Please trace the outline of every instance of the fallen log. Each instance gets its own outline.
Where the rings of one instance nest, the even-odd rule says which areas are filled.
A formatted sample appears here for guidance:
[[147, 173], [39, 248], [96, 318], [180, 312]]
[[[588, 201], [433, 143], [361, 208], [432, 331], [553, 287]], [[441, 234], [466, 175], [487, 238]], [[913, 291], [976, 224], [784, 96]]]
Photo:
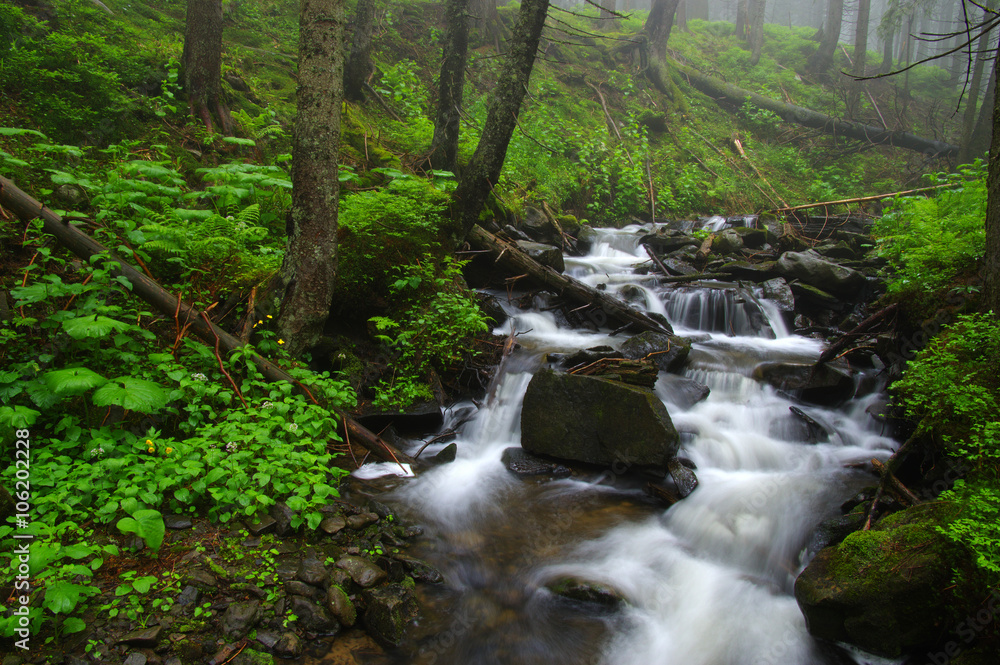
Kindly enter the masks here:
[[952, 183], [908, 190], [900, 191], [877, 195], [829, 201], [786, 207], [772, 209], [768, 212], [781, 213], [786, 213], [815, 208], [837, 205], [847, 205], [853, 203], [857, 203], [872, 202], [899, 196], [906, 196], [927, 193], [943, 189], [955, 188], [960, 186], [964, 183], [957, 182]]
[[824, 363], [836, 358], [841, 350], [845, 349], [854, 339], [856, 336], [866, 332], [883, 319], [898, 309], [898, 303], [893, 303], [873, 314], [860, 323], [852, 330], [844, 334], [837, 342], [832, 345], [821, 354], [816, 364]]
[[[87, 261], [96, 254], [104, 254], [118, 263], [117, 274], [126, 278], [131, 284], [133, 293], [170, 318], [180, 321], [199, 337], [214, 347], [217, 339], [220, 349], [228, 354], [243, 346], [242, 342], [213, 323], [198, 310], [185, 304], [154, 281], [113, 254], [105, 247], [15, 186], [9, 179], [0, 176], [0, 205], [26, 222], [39, 217], [43, 222], [43, 229], [76, 255]], [[338, 411], [338, 415], [342, 418], [348, 440], [360, 444], [384, 461], [414, 463], [413, 459], [358, 423], [346, 413]], [[301, 386], [292, 376], [276, 365], [260, 356], [255, 355], [250, 358], [254, 364], [268, 380], [273, 382], [284, 381]]]
[[691, 85], [719, 101], [721, 99], [741, 107], [748, 100], [757, 107], [773, 112], [786, 121], [821, 130], [827, 133], [879, 145], [889, 145], [923, 153], [929, 157], [949, 157], [958, 155], [958, 146], [917, 136], [906, 132], [895, 131], [836, 118], [813, 110], [774, 100], [705, 75], [689, 67], [675, 63], [676, 68], [687, 78]]
[[[649, 331], [673, 334], [669, 324], [661, 323], [648, 315], [633, 308], [609, 294], [598, 290], [573, 278], [559, 273], [547, 266], [541, 265], [512, 243], [504, 241], [477, 225], [473, 227], [467, 236], [467, 240], [474, 249], [489, 250], [499, 264], [512, 273], [518, 275], [527, 275], [544, 288], [573, 302], [592, 305], [599, 308], [608, 317], [636, 327], [643, 331]], [[606, 322], [598, 322], [601, 326]]]

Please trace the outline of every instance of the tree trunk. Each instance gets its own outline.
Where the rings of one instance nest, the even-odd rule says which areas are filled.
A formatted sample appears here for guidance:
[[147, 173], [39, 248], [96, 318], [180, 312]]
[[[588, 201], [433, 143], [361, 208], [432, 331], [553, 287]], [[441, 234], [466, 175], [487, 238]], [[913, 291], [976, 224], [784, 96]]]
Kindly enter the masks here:
[[[982, 307], [984, 311], [991, 311], [995, 317], [1000, 317], [1000, 150], [990, 150], [987, 181], [988, 187], [988, 199], [985, 229], [986, 241], [984, 260], [984, 273], [985, 281]], [[992, 123], [993, 131], [993, 144], [1000, 146], [1000, 101], [996, 97], [1000, 92], [1000, 85], [994, 85], [994, 93]]]
[[853, 57], [854, 63], [853, 71], [856, 76], [864, 76], [867, 62], [868, 38], [870, 23], [870, 16], [871, 0], [858, 0], [858, 8]]
[[614, 26], [613, 21], [615, 17], [616, 5], [616, 0], [601, 0], [600, 5], [601, 9], [600, 14], [599, 28], [602, 30], [609, 30]]
[[765, 15], [765, 4], [766, 0], [749, 0], [748, 19], [748, 42], [751, 52], [750, 66], [755, 66], [759, 61], [761, 54], [762, 45], [764, 40], [763, 28]]
[[[965, 162], [969, 162], [978, 157], [983, 156], [985, 152], [992, 152], [992, 125], [996, 91], [998, 68], [1000, 61], [1000, 49], [998, 49], [992, 72], [990, 76], [986, 92], [978, 118], [969, 143], [971, 149]], [[960, 156], [957, 162], [964, 163]]]
[[747, 29], [748, 0], [737, 0], [736, 10], [735, 31], [735, 37], [742, 39], [746, 37]]
[[892, 55], [893, 51], [893, 37], [891, 33], [886, 35], [883, 41], [883, 57], [879, 69], [879, 73], [886, 74], [893, 70], [893, 59]]
[[471, 0], [470, 12], [473, 18], [476, 27], [480, 34], [480, 38], [485, 43], [492, 43], [499, 50], [503, 35], [503, 27], [497, 11], [497, 0]]
[[363, 101], [365, 97], [364, 91], [366, 83], [374, 70], [374, 66], [371, 59], [372, 36], [375, 24], [378, 0], [358, 0], [354, 21], [355, 25], [350, 53], [344, 65], [344, 97], [349, 100], [357, 102]]
[[687, 7], [686, 13], [688, 19], [698, 19], [708, 21], [710, 9], [708, 0], [684, 0]]
[[508, 44], [508, 50], [497, 84], [490, 95], [485, 126], [474, 155], [465, 169], [454, 195], [457, 204], [455, 212], [461, 224], [463, 237], [471, 231], [494, 185], [498, 182], [509, 142], [517, 123], [517, 116], [527, 88], [549, 5], [549, 0], [522, 0], [518, 20]]
[[232, 135], [232, 123], [229, 111], [221, 97], [221, 61], [223, 17], [221, 0], [187, 0], [187, 9], [185, 25], [185, 36], [182, 58], [182, 79], [187, 95], [191, 114], [202, 120], [209, 132], [215, 131], [212, 114], [216, 115], [220, 131], [227, 135]]
[[336, 271], [336, 247], [339, 186], [338, 171], [338, 154], [343, 86], [343, 36], [345, 25], [343, 0], [300, 0], [299, 51], [297, 99], [297, 111], [292, 140], [292, 202], [289, 234], [277, 295], [281, 302], [278, 329], [291, 355], [295, 357], [318, 340], [331, 308]]
[[[963, 116], [961, 147], [958, 158], [959, 163], [967, 163], [971, 161], [974, 155], [982, 154], [982, 146], [973, 145], [972, 138], [976, 125], [978, 104], [985, 65], [990, 50], [991, 34], [987, 33], [979, 38], [972, 75], [966, 95], [966, 106]], [[984, 20], [988, 20], [994, 15], [988, 10], [984, 10], [983, 15]]]
[[653, 56], [664, 62], [666, 58], [666, 47], [672, 28], [679, 0], [654, 0], [643, 29], [647, 36]]
[[688, 0], [680, 0], [676, 12], [676, 21], [678, 28], [685, 32], [690, 32], [687, 24], [688, 14]]
[[808, 70], [815, 72], [826, 72], [832, 67], [836, 48], [838, 43], [842, 24], [844, 0], [828, 0], [827, 12], [823, 36], [816, 52], [808, 59]]
[[719, 101], [725, 101], [738, 107], [749, 101], [756, 106], [773, 112], [786, 121], [821, 130], [834, 135], [882, 145], [890, 145], [924, 153], [927, 157], [952, 156], [958, 153], [957, 146], [916, 136], [905, 132], [893, 131], [843, 120], [809, 109], [774, 100], [710, 77], [680, 64], [674, 66], [687, 78], [691, 85]]
[[434, 132], [428, 163], [432, 168], [455, 172], [457, 166], [461, 111], [463, 100], [464, 82], [467, 59], [469, 29], [468, 0], [448, 0], [446, 7], [446, 25], [441, 70], [438, 87], [438, 101]]

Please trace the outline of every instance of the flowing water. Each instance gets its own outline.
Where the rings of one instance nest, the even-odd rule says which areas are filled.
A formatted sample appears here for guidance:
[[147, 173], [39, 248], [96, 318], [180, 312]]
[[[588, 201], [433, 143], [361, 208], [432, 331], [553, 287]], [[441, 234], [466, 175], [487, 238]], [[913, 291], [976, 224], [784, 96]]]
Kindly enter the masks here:
[[[658, 390], [682, 438], [682, 455], [696, 463], [700, 487], [668, 510], [643, 495], [640, 481], [610, 471], [560, 480], [519, 480], [500, 463], [503, 449], [520, 444], [519, 407], [532, 373], [545, 364], [545, 354], [624, 342], [624, 336], [567, 327], [540, 297], [532, 312], [509, 307], [512, 318], [499, 332], [515, 331], [520, 347], [506, 359], [481, 407], [466, 403], [449, 409], [445, 427], [458, 429], [458, 460], [401, 482], [387, 500], [427, 530], [417, 553], [442, 571], [447, 583], [421, 592], [425, 610], [416, 647], [397, 662], [515, 665], [601, 663], [620, 665], [817, 665], [851, 660], [821, 649], [809, 636], [792, 593], [793, 581], [805, 562], [807, 541], [813, 528], [865, 483], [867, 476], [844, 465], [888, 456], [893, 443], [864, 411], [878, 395], [858, 397], [837, 410], [797, 404], [832, 433], [827, 443], [809, 444], [801, 423], [790, 412], [791, 398], [749, 378], [755, 365], [766, 360], [813, 362], [822, 350], [821, 342], [789, 334], [776, 306], [743, 286], [660, 287], [657, 279], [632, 272], [646, 257], [637, 244], [639, 227], [604, 232], [587, 257], [566, 259], [569, 274], [622, 295], [648, 310], [668, 317], [677, 332], [695, 340], [684, 374], [711, 387], [708, 399], [686, 410], [670, 402], [670, 395]], [[618, 609], [571, 601], [549, 592], [545, 583], [567, 576], [612, 587], [628, 601]]]

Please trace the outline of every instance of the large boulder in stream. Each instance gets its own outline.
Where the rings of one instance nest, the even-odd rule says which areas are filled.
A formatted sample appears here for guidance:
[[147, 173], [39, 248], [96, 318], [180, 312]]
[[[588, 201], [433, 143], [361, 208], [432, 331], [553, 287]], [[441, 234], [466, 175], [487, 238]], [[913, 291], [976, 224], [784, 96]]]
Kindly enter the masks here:
[[855, 390], [855, 381], [849, 371], [827, 364], [811, 364], [768, 361], [757, 365], [752, 372], [752, 378], [769, 384], [779, 389], [796, 393], [802, 399], [808, 402], [824, 405], [837, 405], [854, 396]]
[[542, 370], [533, 377], [526, 391], [521, 415], [522, 447], [528, 452], [555, 458], [604, 466], [621, 465], [655, 468], [665, 472], [668, 461], [677, 454], [679, 436], [663, 403], [649, 390], [595, 377], [558, 373], [552, 370]]
[[855, 299], [866, 282], [864, 275], [857, 271], [826, 259], [814, 250], [809, 250], [802, 252], [785, 252], [778, 260], [776, 268], [786, 278], [797, 279], [804, 283], [839, 297]]
[[912, 649], [931, 647], [950, 626], [947, 589], [951, 584], [954, 551], [946, 538], [937, 532], [936, 526], [947, 521], [946, 504], [935, 503], [919, 505], [885, 517], [870, 530], [853, 532], [840, 545], [821, 550], [799, 576], [795, 584], [795, 597], [805, 617], [809, 632], [817, 638], [851, 644], [880, 656], [895, 658]]

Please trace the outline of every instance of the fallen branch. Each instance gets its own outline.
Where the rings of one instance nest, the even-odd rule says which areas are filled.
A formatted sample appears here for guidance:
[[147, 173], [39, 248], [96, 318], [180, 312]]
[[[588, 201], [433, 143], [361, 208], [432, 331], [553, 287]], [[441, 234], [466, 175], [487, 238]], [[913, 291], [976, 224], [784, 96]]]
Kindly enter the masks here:
[[912, 505], [921, 503], [920, 498], [907, 488], [888, 468], [885, 464], [874, 458], [873, 457], [870, 461], [875, 471], [881, 476], [883, 484], [887, 484], [893, 490], [902, 498], [907, 501]]
[[836, 358], [840, 352], [852, 342], [855, 337], [869, 330], [876, 324], [898, 309], [898, 303], [893, 303], [868, 317], [853, 329], [842, 336], [839, 340], [824, 351], [820, 356], [816, 364], [824, 363]]
[[962, 185], [962, 183], [949, 183], [930, 187], [894, 192], [885, 194], [832, 201], [828, 201], [789, 207], [777, 208], [771, 210], [768, 212], [781, 213], [785, 213], [814, 208], [855, 203], [859, 203], [875, 201], [893, 197], [924, 193], [943, 189], [954, 188]]
[[650, 331], [674, 334], [670, 326], [659, 322], [645, 313], [633, 308], [609, 294], [598, 290], [573, 278], [559, 273], [550, 267], [542, 265], [530, 257], [518, 247], [497, 237], [477, 225], [468, 234], [467, 239], [474, 248], [490, 250], [495, 257], [495, 261], [509, 271], [522, 276], [529, 276], [544, 288], [573, 302], [593, 305], [599, 308], [607, 316], [636, 327], [643, 331]]
[[[8, 179], [0, 176], [0, 204], [25, 221], [41, 218], [45, 232], [51, 234], [65, 247], [86, 261], [96, 254], [106, 255], [118, 263], [117, 273], [130, 281], [132, 293], [148, 303], [165, 315], [179, 320], [183, 319], [193, 332], [202, 339], [214, 345], [217, 337], [221, 348], [228, 354], [243, 346], [242, 342], [214, 324], [198, 310], [185, 304], [154, 281], [113, 254], [105, 247], [74, 226], [64, 222], [60, 216], [18, 188]], [[401, 461], [413, 463], [412, 458], [398, 450], [365, 428], [344, 412], [336, 411], [351, 437], [384, 461]], [[295, 379], [284, 370], [262, 357], [256, 355], [248, 357], [267, 379], [273, 382], [285, 381], [295, 384]]]

